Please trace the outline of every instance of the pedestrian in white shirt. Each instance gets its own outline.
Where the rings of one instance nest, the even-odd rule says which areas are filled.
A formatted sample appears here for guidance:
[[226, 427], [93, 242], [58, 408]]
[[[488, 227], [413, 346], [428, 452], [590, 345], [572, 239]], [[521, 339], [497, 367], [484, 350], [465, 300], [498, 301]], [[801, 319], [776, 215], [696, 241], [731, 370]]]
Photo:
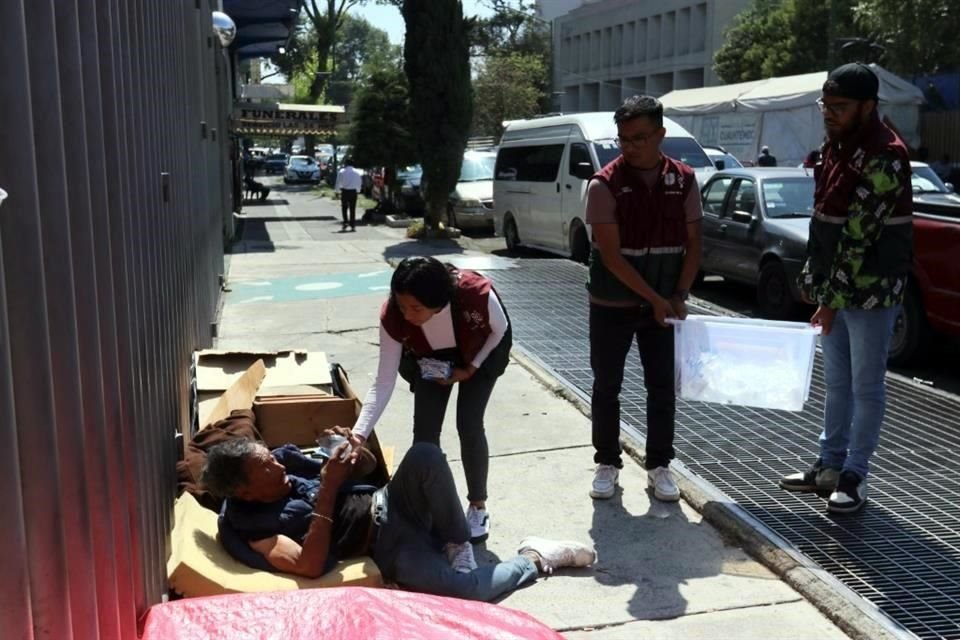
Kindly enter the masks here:
[[468, 491], [466, 516], [471, 529], [471, 542], [479, 542], [488, 538], [490, 521], [486, 509], [489, 455], [484, 426], [484, 413], [496, 382], [507, 366], [512, 340], [509, 319], [489, 279], [475, 272], [455, 268], [428, 257], [405, 258], [398, 266], [391, 280], [391, 294], [380, 311], [380, 356], [376, 381], [368, 393], [362, 410], [352, 431], [354, 444], [359, 445], [369, 436], [391, 397], [398, 373], [409, 383], [414, 394], [414, 442], [429, 442], [439, 446], [441, 429], [453, 385], [459, 383], [456, 421]]
[[340, 193], [342, 216], [342, 230], [346, 231], [348, 223], [348, 212], [350, 229], [355, 232], [356, 222], [356, 207], [358, 195], [362, 184], [362, 176], [353, 166], [353, 158], [347, 157], [344, 161], [344, 167], [339, 171], [334, 189]]

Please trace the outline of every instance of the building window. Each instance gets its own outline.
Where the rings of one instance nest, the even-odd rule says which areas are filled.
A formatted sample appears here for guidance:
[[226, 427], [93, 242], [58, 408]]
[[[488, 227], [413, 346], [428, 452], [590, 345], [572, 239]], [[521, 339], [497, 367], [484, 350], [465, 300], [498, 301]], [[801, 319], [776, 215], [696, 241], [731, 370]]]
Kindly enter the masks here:
[[674, 89], [684, 89], [699, 88], [704, 86], [705, 69], [702, 66], [694, 69], [686, 69], [676, 72]]
[[692, 13], [691, 20], [690, 35], [691, 51], [696, 52], [704, 52], [706, 47], [707, 3], [702, 3], [695, 6]]
[[660, 58], [661, 50], [662, 16], [658, 15], [649, 19], [647, 31], [647, 58], [653, 60], [657, 60]]
[[689, 53], [691, 48], [691, 31], [690, 27], [691, 17], [691, 9], [688, 7], [680, 10], [677, 15], [676, 40], [676, 55], [684, 55]]
[[591, 40], [591, 69], [598, 69], [601, 67], [603, 56], [603, 51], [602, 44], [603, 42], [601, 30], [595, 30], [592, 35]]
[[661, 57], [669, 58], [674, 56], [675, 48], [675, 43], [677, 38], [676, 29], [676, 12], [672, 11], [665, 14], [662, 24], [661, 43]]
[[612, 57], [613, 41], [613, 30], [610, 26], [604, 29], [601, 43], [602, 49], [602, 67], [606, 69], [610, 67], [613, 63]]
[[612, 64], [615, 66], [621, 66], [623, 63], [623, 47], [624, 25], [616, 25], [614, 29], [614, 36], [612, 44]]
[[590, 57], [591, 33], [584, 33], [581, 37], [581, 42], [579, 60], [578, 71], [582, 72], [590, 68]]
[[648, 32], [649, 28], [648, 19], [641, 19], [637, 24], [637, 30], [635, 36], [634, 48], [636, 53], [635, 60], [638, 62], [643, 62], [647, 60], [648, 36]]

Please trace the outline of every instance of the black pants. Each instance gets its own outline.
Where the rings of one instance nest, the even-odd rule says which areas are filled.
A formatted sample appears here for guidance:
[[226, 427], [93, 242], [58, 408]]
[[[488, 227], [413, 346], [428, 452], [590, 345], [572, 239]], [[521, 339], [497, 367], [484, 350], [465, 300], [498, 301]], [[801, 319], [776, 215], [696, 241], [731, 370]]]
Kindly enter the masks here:
[[662, 327], [656, 321], [650, 308], [613, 308], [590, 304], [590, 329], [591, 365], [594, 375], [591, 404], [592, 414], [592, 437], [596, 463], [622, 467], [620, 440], [620, 395], [626, 359], [632, 343], [636, 339], [644, 376], [644, 384], [647, 392], [646, 407], [647, 434], [645, 467], [649, 469], [667, 465], [675, 456], [673, 445], [675, 409], [674, 342], [672, 327]]
[[[470, 379], [459, 383], [456, 422], [460, 443], [461, 458], [468, 490], [467, 499], [472, 502], [481, 502], [487, 499], [487, 484], [489, 465], [489, 451], [484, 422], [485, 411], [498, 377], [502, 374], [512, 343], [512, 332], [508, 331], [500, 344], [492, 350], [483, 364]], [[414, 443], [426, 442], [439, 446], [441, 432], [446, 410], [453, 387], [420, 378], [418, 374], [419, 370], [411, 356], [406, 356], [401, 365], [401, 375], [411, 384], [414, 395]], [[456, 351], [436, 352], [433, 357], [455, 361]]]
[[348, 221], [348, 211], [349, 213], [349, 225], [354, 229], [356, 225], [356, 209], [358, 194], [357, 190], [347, 189], [341, 189], [341, 204], [343, 227], [346, 228]]

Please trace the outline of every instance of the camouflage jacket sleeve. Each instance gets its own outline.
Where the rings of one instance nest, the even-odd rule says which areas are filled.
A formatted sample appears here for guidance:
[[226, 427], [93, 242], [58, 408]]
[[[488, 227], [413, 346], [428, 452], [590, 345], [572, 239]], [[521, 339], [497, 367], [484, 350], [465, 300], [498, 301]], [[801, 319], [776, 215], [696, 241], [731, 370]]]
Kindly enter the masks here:
[[849, 207], [849, 215], [842, 231], [838, 246], [828, 275], [815, 296], [820, 303], [832, 308], [846, 308], [855, 299], [862, 297], [857, 294], [872, 286], [877, 278], [860, 274], [868, 247], [877, 241], [884, 228], [884, 223], [894, 213], [899, 195], [906, 186], [900, 166], [901, 160], [893, 154], [882, 154], [867, 161]]

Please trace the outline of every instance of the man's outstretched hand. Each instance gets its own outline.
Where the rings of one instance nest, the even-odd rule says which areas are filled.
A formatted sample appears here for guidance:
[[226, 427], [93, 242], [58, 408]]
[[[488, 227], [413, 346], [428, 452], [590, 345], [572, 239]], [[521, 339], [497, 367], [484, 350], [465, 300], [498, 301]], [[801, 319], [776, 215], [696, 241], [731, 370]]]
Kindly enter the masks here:
[[355, 460], [347, 452], [350, 447], [349, 442], [344, 442], [339, 445], [331, 452], [331, 456], [324, 464], [321, 470], [320, 477], [323, 483], [333, 489], [339, 488], [353, 473], [356, 465]]
[[375, 470], [377, 463], [376, 459], [372, 452], [364, 446], [366, 438], [354, 433], [348, 428], [340, 426], [334, 426], [324, 431], [323, 435], [338, 435], [347, 438], [350, 450], [346, 453], [346, 457], [355, 465], [352, 477], [355, 479], [359, 479], [371, 473]]

